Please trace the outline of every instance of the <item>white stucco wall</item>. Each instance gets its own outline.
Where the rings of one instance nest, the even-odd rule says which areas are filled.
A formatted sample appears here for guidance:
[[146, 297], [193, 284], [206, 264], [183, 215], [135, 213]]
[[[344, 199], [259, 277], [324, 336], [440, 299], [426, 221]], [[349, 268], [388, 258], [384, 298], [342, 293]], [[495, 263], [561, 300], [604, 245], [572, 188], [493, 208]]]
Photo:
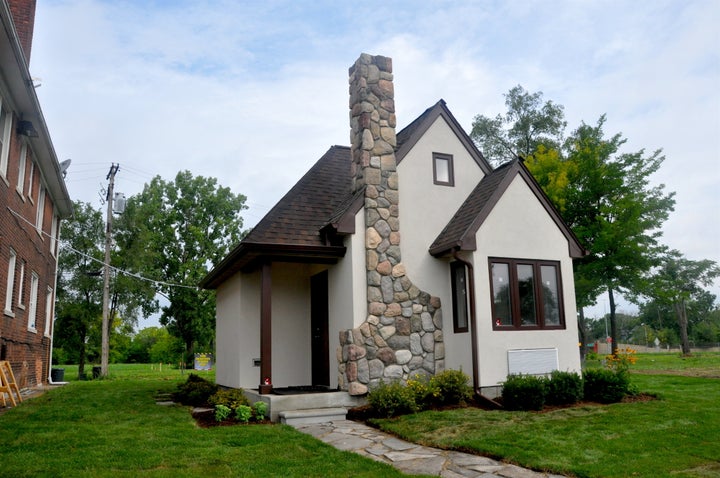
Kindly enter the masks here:
[[253, 367], [252, 358], [260, 358], [260, 273], [237, 274], [225, 282], [217, 289], [216, 314], [216, 382], [221, 385], [236, 388], [256, 388], [260, 380], [258, 367]]
[[[568, 242], [530, 190], [522, 178], [517, 176], [476, 234], [477, 248], [473, 256], [476, 286], [480, 386], [494, 386], [505, 380], [508, 373], [508, 350], [519, 349], [558, 348], [559, 369], [565, 371], [580, 371], [576, 310], [572, 266], [568, 250]], [[492, 327], [489, 257], [502, 257], [560, 261], [565, 323], [566, 328], [562, 330], [494, 331]]]

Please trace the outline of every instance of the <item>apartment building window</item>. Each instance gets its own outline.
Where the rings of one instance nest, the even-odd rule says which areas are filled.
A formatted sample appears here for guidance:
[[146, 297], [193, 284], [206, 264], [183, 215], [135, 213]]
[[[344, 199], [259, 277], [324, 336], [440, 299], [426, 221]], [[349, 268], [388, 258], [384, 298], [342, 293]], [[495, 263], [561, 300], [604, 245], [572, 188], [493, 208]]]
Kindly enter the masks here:
[[50, 241], [50, 251], [53, 256], [57, 256], [57, 251], [58, 237], [57, 237], [59, 230], [59, 220], [56, 214], [54, 212], [51, 225]]
[[12, 121], [12, 113], [7, 109], [2, 100], [0, 96], [0, 175], [7, 181], [7, 176], [8, 162]]
[[30, 160], [30, 170], [28, 178], [28, 186], [26, 195], [31, 200], [29, 201], [33, 202], [32, 198], [33, 190], [33, 182], [34, 178], [35, 166], [34, 161]]
[[9, 254], [8, 269], [4, 313], [9, 316], [14, 316], [12, 309], [12, 304], [15, 281], [15, 273], [17, 257], [16, 253], [13, 249], [9, 249]]
[[17, 190], [21, 197], [23, 197], [25, 189], [25, 177], [27, 158], [27, 142], [22, 142], [21, 149], [19, 159], [19, 168], [18, 175]]
[[23, 309], [25, 308], [24, 299], [24, 284], [25, 276], [26, 261], [22, 260], [20, 264], [19, 276], [18, 285], [18, 295], [17, 304], [19, 308]]
[[41, 184], [39, 188], [38, 201], [37, 205], [36, 220], [36, 227], [38, 234], [42, 235], [42, 229], [44, 217], [45, 199], [45, 187]]
[[29, 304], [28, 315], [28, 330], [32, 331], [36, 331], [36, 324], [37, 302], [38, 298], [39, 276], [35, 272], [31, 272], [31, 284]]

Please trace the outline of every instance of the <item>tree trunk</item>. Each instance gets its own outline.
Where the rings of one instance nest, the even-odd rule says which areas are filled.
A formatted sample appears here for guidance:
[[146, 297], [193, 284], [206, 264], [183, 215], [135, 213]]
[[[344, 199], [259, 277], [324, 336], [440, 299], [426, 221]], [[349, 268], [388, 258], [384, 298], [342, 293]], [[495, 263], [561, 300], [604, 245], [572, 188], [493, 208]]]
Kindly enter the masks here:
[[618, 339], [616, 317], [616, 305], [614, 299], [613, 291], [612, 287], [608, 287], [608, 294], [610, 310], [610, 324], [611, 332], [610, 330], [611, 344], [611, 352], [613, 355], [617, 353], [618, 347]]
[[682, 355], [686, 356], [690, 354], [690, 346], [688, 336], [688, 322], [686, 308], [684, 299], [681, 299], [680, 302], [674, 303], [674, 307], [678, 321], [680, 332], [681, 341]]

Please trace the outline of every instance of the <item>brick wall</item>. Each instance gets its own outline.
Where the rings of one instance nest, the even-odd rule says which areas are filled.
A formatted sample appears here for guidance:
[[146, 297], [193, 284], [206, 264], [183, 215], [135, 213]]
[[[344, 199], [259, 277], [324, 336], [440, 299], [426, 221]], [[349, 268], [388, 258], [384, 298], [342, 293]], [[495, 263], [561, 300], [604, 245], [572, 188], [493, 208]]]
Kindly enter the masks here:
[[30, 58], [33, 35], [36, 4], [36, 0], [8, 0], [11, 12], [20, 43], [23, 49], [26, 59], [29, 65]]

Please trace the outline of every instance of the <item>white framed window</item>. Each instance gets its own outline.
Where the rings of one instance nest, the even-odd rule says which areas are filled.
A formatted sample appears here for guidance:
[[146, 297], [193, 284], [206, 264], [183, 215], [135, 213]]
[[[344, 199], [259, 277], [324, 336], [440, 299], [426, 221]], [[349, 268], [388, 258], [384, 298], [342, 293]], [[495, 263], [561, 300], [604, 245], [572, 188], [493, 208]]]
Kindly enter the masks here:
[[12, 248], [9, 251], [8, 269], [6, 289], [6, 295], [5, 300], [4, 313], [9, 316], [14, 316], [12, 309], [12, 303], [14, 290], [15, 280], [15, 273], [17, 257], [16, 253]]
[[48, 287], [46, 292], [45, 315], [45, 325], [44, 334], [49, 337], [51, 334], [52, 327], [53, 309], [54, 300], [53, 302], [53, 289], [50, 287]]
[[42, 235], [42, 229], [44, 217], [45, 199], [45, 187], [41, 184], [39, 188], [38, 199], [36, 214], [36, 227], [38, 234]]
[[24, 277], [25, 273], [26, 261], [22, 260], [20, 264], [19, 278], [18, 283], [18, 293], [17, 304], [19, 308], [23, 309], [25, 308], [24, 299]]
[[31, 202], [33, 202], [32, 198], [33, 188], [33, 183], [35, 168], [35, 163], [31, 159], [30, 164], [30, 170], [28, 180], [28, 186], [26, 195]]
[[9, 156], [10, 141], [12, 128], [12, 114], [3, 103], [1, 96], [0, 98], [0, 175], [7, 181], [8, 158]]
[[31, 272], [31, 284], [29, 305], [28, 316], [28, 330], [32, 331], [36, 331], [36, 324], [37, 302], [38, 298], [39, 276], [35, 272]]
[[17, 187], [17, 191], [24, 200], [25, 182], [25, 177], [27, 158], [27, 143], [23, 141], [21, 147], [20, 155], [19, 160], [19, 165]]
[[51, 254], [55, 257], [57, 256], [57, 252], [58, 238], [57, 238], [59, 230], [59, 220], [55, 212], [53, 212], [51, 227], [50, 238], [50, 250]]

